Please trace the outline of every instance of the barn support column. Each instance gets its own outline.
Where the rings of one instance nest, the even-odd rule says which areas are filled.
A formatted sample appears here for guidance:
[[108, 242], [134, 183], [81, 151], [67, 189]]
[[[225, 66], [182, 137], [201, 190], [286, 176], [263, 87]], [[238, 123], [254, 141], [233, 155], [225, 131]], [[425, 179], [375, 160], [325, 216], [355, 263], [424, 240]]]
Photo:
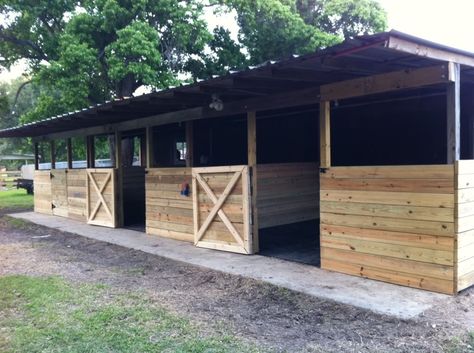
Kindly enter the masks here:
[[55, 142], [56, 141], [52, 140], [50, 142], [50, 148], [51, 164], [51, 168], [49, 169], [55, 169], [56, 167], [56, 157], [55, 146]]
[[86, 139], [86, 152], [87, 164], [87, 168], [95, 168], [95, 155], [94, 140], [94, 136], [87, 136]]
[[447, 164], [452, 164], [460, 159], [460, 64], [449, 62], [449, 76], [451, 80], [448, 84], [446, 98], [447, 96]]
[[153, 168], [154, 164], [155, 157], [154, 156], [154, 140], [153, 129], [151, 126], [147, 126], [146, 129], [146, 167], [149, 168]]
[[247, 113], [247, 133], [248, 155], [248, 160], [247, 162], [250, 169], [251, 183], [251, 217], [252, 243], [253, 253], [259, 252], [259, 236], [258, 234], [259, 230], [258, 219], [257, 196], [258, 189], [257, 188], [257, 147], [256, 124], [256, 111], [251, 111]]
[[330, 131], [330, 101], [321, 101], [320, 104], [320, 118], [319, 116], [320, 127], [319, 131], [320, 135], [320, 168], [329, 168], [331, 165], [331, 154]]
[[185, 127], [185, 131], [186, 137], [185, 135], [186, 145], [186, 167], [193, 167], [194, 165], [194, 134], [193, 121], [187, 121]]
[[66, 140], [67, 148], [67, 167], [68, 169], [72, 169], [73, 167], [72, 148], [71, 137]]
[[123, 227], [124, 221], [124, 213], [123, 190], [123, 164], [122, 141], [122, 133], [119, 131], [115, 131], [115, 158], [116, 180], [116, 188], [115, 193], [117, 209], [116, 217], [117, 227]]
[[39, 144], [38, 142], [34, 142], [34, 158], [35, 170], [39, 170]]

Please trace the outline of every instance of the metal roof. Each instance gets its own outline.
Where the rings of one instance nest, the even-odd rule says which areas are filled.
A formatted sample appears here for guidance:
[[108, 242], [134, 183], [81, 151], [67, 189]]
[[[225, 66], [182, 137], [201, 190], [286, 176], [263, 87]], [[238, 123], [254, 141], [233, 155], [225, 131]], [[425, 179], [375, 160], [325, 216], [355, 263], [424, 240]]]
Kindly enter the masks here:
[[[117, 99], [39, 121], [1, 130], [0, 137], [34, 137], [98, 126], [114, 124], [156, 115], [156, 125], [163, 123], [159, 115], [198, 108], [207, 109], [213, 95], [218, 95], [220, 99], [226, 103], [232, 102], [245, 104], [248, 99], [257, 100], [261, 97], [269, 97], [287, 92], [316, 88], [323, 84], [402, 69], [424, 67], [442, 60], [428, 56], [427, 49], [440, 51], [452, 56], [450, 61], [456, 61], [462, 57], [464, 66], [463, 73], [470, 74], [474, 65], [474, 53], [452, 48], [392, 30], [388, 32], [362, 36], [347, 40], [337, 45], [308, 54], [299, 56], [295, 55], [289, 58], [278, 61], [268, 61], [254, 67], [250, 67], [240, 71], [230, 71], [225, 75], [165, 89], [134, 97]], [[416, 45], [412, 52], [400, 47], [400, 43], [390, 46], [392, 39], [399, 39]], [[221, 115], [228, 115], [233, 112], [225, 111]], [[212, 116], [219, 116], [215, 111]], [[317, 103], [317, 95], [313, 100]]]

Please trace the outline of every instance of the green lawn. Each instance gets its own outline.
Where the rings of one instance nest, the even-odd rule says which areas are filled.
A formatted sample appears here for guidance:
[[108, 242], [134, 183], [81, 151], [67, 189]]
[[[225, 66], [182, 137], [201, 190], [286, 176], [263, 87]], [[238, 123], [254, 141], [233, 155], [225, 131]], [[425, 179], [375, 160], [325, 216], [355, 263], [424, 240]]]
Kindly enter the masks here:
[[0, 209], [11, 208], [33, 208], [33, 195], [28, 195], [25, 189], [12, 189], [7, 191], [1, 190], [0, 193]]
[[22, 276], [0, 277], [0, 351], [13, 353], [24, 352], [32, 353], [65, 352], [71, 353], [128, 352], [208, 353], [227, 352], [260, 352], [257, 348], [244, 344], [234, 337], [221, 333], [215, 333], [210, 336], [202, 333], [198, 327], [187, 320], [168, 311], [148, 299], [145, 294], [137, 292], [124, 294], [115, 292], [106, 286], [80, 285], [72, 285], [57, 277], [42, 278]]

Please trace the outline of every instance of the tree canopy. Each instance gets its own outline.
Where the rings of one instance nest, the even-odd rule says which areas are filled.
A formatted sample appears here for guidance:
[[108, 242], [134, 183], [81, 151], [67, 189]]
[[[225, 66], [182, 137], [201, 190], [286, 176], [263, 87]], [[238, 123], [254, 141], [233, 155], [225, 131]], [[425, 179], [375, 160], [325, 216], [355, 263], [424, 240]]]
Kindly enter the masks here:
[[[0, 14], [3, 23], [0, 27], [0, 68], [9, 68], [21, 59], [26, 60], [28, 68], [27, 74], [39, 92], [34, 105], [22, 113], [21, 122], [27, 122], [78, 109], [116, 97], [131, 96], [136, 89], [143, 85], [155, 89], [174, 85], [184, 80], [192, 80], [222, 73], [231, 68], [238, 68], [272, 59], [279, 59], [294, 54], [302, 54], [337, 43], [345, 37], [384, 30], [386, 25], [385, 12], [375, 0], [110, 0], [0, 0]], [[235, 14], [238, 26], [238, 40], [234, 40], [228, 28], [221, 26], [209, 30], [205, 15], [211, 8], [215, 13], [226, 12]], [[0, 111], [3, 120], [6, 115]]]

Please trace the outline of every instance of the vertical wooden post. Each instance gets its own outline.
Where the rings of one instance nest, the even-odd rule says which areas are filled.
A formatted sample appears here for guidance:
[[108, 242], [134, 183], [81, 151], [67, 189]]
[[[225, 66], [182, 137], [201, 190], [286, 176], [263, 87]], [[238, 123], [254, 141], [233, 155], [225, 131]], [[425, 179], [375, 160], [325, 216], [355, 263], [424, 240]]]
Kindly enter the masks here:
[[120, 131], [116, 131], [115, 134], [115, 168], [121, 168], [122, 166], [122, 134]]
[[115, 131], [115, 155], [116, 181], [116, 188], [115, 192], [116, 202], [116, 219], [117, 227], [123, 227], [124, 223], [124, 218], [123, 185], [123, 172], [122, 149], [122, 133], [119, 131]]
[[72, 169], [73, 168], [73, 164], [72, 147], [71, 138], [69, 138], [66, 140], [67, 148], [67, 167], [68, 169]]
[[460, 159], [460, 64], [449, 62], [449, 75], [452, 82], [447, 84], [447, 95], [446, 93], [447, 101], [447, 164], [453, 164]]
[[51, 164], [51, 168], [49, 169], [55, 169], [56, 167], [56, 155], [55, 146], [55, 142], [56, 141], [52, 140], [50, 142], [50, 148]]
[[252, 231], [252, 247], [253, 253], [257, 253], [259, 250], [259, 231], [258, 218], [257, 195], [258, 190], [257, 185], [257, 139], [256, 116], [256, 111], [251, 111], [247, 113], [247, 133], [248, 155], [248, 160], [247, 162], [250, 170], [251, 184], [250, 193], [251, 191], [251, 211], [252, 215], [250, 218], [252, 223], [250, 227]]
[[146, 148], [147, 150], [146, 143], [146, 136], [141, 135], [137, 138], [139, 138], [140, 144], [139, 158], [141, 167], [146, 167], [147, 162], [146, 157]]
[[186, 134], [186, 167], [193, 167], [194, 165], [194, 135], [193, 122], [191, 121], [187, 121], [185, 126]]
[[147, 127], [146, 128], [146, 168], [153, 168], [154, 166], [154, 142], [153, 127], [149, 126]]
[[34, 142], [34, 156], [35, 170], [39, 170], [39, 144], [38, 142]]
[[95, 168], [95, 151], [94, 140], [94, 136], [87, 136], [86, 139], [86, 148], [87, 168]]
[[320, 140], [320, 168], [329, 168], [331, 165], [331, 153], [330, 130], [330, 101], [320, 101], [320, 114], [319, 118], [320, 126], [319, 124]]

